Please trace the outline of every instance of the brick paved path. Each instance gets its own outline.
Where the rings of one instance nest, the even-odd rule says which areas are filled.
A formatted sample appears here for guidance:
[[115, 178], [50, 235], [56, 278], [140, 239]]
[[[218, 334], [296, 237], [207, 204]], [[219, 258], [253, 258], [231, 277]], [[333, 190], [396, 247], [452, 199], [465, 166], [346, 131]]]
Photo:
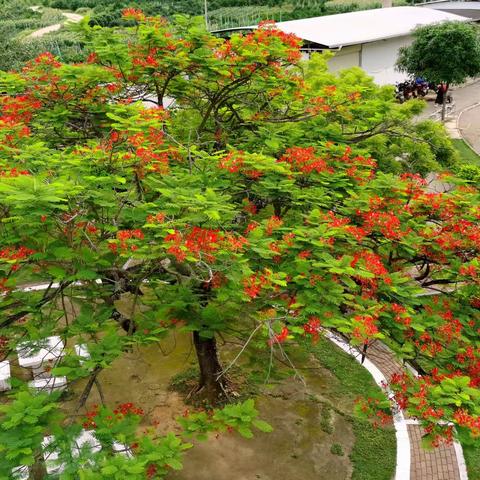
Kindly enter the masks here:
[[[410, 440], [411, 460], [410, 480], [464, 480], [465, 476], [462, 478], [460, 474], [459, 464], [454, 446], [450, 445], [438, 447], [432, 451], [426, 451], [421, 444], [421, 440], [423, 433], [421, 425], [409, 424], [415, 420], [407, 419], [408, 427], [408, 432]], [[377, 367], [384, 375], [388, 380], [394, 372], [402, 372], [402, 367], [388, 348], [380, 342], [376, 342], [368, 348], [367, 356]]]

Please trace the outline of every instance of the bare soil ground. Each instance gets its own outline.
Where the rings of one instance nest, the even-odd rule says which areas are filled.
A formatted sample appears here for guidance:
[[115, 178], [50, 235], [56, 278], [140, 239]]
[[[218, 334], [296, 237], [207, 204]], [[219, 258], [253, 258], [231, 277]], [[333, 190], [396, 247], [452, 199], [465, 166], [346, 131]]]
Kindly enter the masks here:
[[[352, 408], [352, 400], [344, 400], [332, 394], [333, 388], [338, 379], [312, 359], [312, 369], [305, 374], [306, 385], [292, 377], [272, 382], [268, 387], [263, 387], [257, 403], [261, 418], [270, 423], [274, 429], [272, 433], [265, 434], [257, 431], [253, 439], [245, 439], [235, 433], [212, 434], [206, 442], [193, 442], [196, 446], [186, 453], [183, 470], [169, 475], [168, 480], [316, 480], [320, 479], [345, 480], [351, 477], [352, 468], [348, 456], [355, 440], [351, 424], [347, 417]], [[144, 425], [158, 424], [158, 432], [179, 431], [175, 419], [190, 407], [185, 404], [181, 395], [169, 389], [169, 383], [173, 375], [184, 371], [195, 363], [189, 336], [177, 333], [164, 341], [161, 350], [156, 346], [138, 349], [116, 360], [111, 367], [99, 374], [104, 396], [109, 405], [131, 401], [145, 410]], [[67, 398], [63, 408], [72, 413], [85, 382], [80, 382], [70, 389], [71, 401]], [[100, 396], [94, 386], [85, 409], [100, 403]], [[330, 451], [334, 443], [341, 444], [344, 456], [333, 455]]]

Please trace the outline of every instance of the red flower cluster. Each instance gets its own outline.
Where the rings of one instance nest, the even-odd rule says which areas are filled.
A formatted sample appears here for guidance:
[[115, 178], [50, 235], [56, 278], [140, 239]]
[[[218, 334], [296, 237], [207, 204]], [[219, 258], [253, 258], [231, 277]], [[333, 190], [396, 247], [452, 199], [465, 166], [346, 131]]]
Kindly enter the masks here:
[[44, 52], [37, 56], [34, 60], [36, 64], [53, 66], [56, 67], [60, 67], [61, 63], [57, 61], [52, 53], [48, 52]]
[[366, 269], [373, 274], [378, 277], [384, 277], [384, 280], [388, 283], [386, 275], [388, 274], [388, 271], [383, 264], [381, 258], [376, 254], [367, 250], [354, 253], [354, 257], [350, 264], [351, 267], [353, 268], [362, 260]]
[[145, 20], [145, 15], [141, 9], [130, 8], [126, 8], [122, 10], [122, 15], [124, 19], [137, 21], [139, 22]]
[[476, 437], [480, 437], [480, 417], [471, 415], [466, 411], [462, 409], [457, 409], [453, 415], [454, 421], [459, 425], [468, 428], [471, 432], [472, 436]]
[[350, 223], [350, 219], [347, 217], [337, 217], [333, 211], [329, 211], [327, 215], [323, 218], [328, 222], [328, 226], [332, 228], [339, 228], [344, 226]]
[[286, 340], [287, 340], [289, 332], [288, 327], [284, 326], [279, 334], [274, 335], [273, 338], [269, 339], [268, 344], [271, 346], [275, 344], [276, 343], [282, 343]]
[[136, 148], [136, 155], [141, 161], [141, 167], [148, 166], [150, 170], [156, 173], [165, 174], [169, 173], [169, 156], [168, 152], [156, 153], [152, 149], [143, 147]]
[[[344, 151], [343, 155], [339, 159], [343, 168], [347, 167], [344, 173], [348, 176], [359, 182], [363, 182], [371, 178], [375, 175], [375, 170], [377, 165], [376, 161], [369, 157], [358, 156], [352, 157], [352, 148], [347, 146]], [[328, 147], [327, 143], [325, 147]]]
[[119, 404], [115, 410], [113, 412], [117, 417], [118, 418], [122, 416], [133, 415], [143, 416], [144, 415], [144, 411], [140, 408], [136, 407], [133, 403], [130, 402], [128, 403]]
[[352, 324], [352, 334], [355, 339], [364, 344], [366, 344], [379, 332], [375, 322], [376, 322], [376, 318], [370, 315], [357, 315], [353, 317]]
[[85, 414], [85, 419], [81, 425], [85, 428], [97, 428], [98, 424], [105, 421], [110, 425], [114, 422], [121, 420], [125, 417], [130, 415], [139, 416], [144, 416], [144, 411], [140, 408], [136, 407], [132, 402], [119, 404], [115, 410], [113, 410], [113, 415], [107, 413], [109, 411], [101, 413], [98, 405], [93, 405], [92, 409]]
[[153, 48], [148, 51], [148, 54], [144, 55], [136, 55], [133, 59], [133, 64], [137, 66], [148, 67], [155, 68], [159, 66], [159, 63], [156, 57], [158, 53], [158, 49]]
[[278, 229], [279, 228], [283, 225], [283, 220], [277, 216], [273, 216], [268, 219], [266, 227], [266, 234], [271, 235], [273, 231]]
[[317, 97], [311, 98], [309, 102], [310, 104], [307, 108], [307, 112], [314, 115], [323, 112], [325, 113], [331, 111], [331, 108], [332, 109], [330, 105], [326, 103], [326, 99], [323, 97], [319, 96]]
[[400, 219], [392, 212], [370, 211], [362, 214], [363, 220], [363, 228], [368, 232], [378, 231], [385, 237], [389, 239], [396, 240], [403, 238], [410, 230], [403, 231]]
[[[29, 95], [20, 95], [13, 97], [5, 96], [0, 98], [0, 125], [4, 124], [11, 127], [19, 124], [23, 124], [27, 123], [31, 120], [33, 112], [42, 106], [41, 102]], [[25, 134], [24, 136], [29, 136]]]
[[[143, 232], [139, 229], [135, 229], [133, 230], [121, 230], [117, 232], [117, 239], [122, 250], [128, 250], [129, 246], [129, 241], [134, 240], [143, 240], [144, 236]], [[108, 246], [112, 252], [116, 253], [118, 248], [118, 244], [111, 242]], [[131, 243], [130, 247], [130, 251], [134, 251], [138, 249], [137, 245]]]
[[243, 209], [244, 211], [253, 215], [257, 214], [258, 210], [257, 206], [247, 198], [246, 197], [243, 201], [244, 206]]
[[254, 221], [248, 224], [245, 230], [245, 234], [248, 235], [248, 233], [249, 233], [259, 227], [260, 224], [259, 223]]
[[424, 188], [427, 184], [427, 182], [424, 178], [417, 174], [405, 173], [401, 175], [400, 174], [400, 178], [405, 181], [407, 185], [405, 189], [405, 193], [410, 196], [415, 196], [424, 193]]
[[257, 297], [260, 293], [262, 289], [272, 284], [270, 278], [271, 272], [267, 271], [266, 270], [264, 274], [253, 274], [243, 280], [243, 288], [246, 295], [253, 299]]
[[31, 255], [35, 253], [35, 251], [24, 246], [17, 247], [19, 248], [11, 247], [7, 247], [1, 250], [0, 251], [0, 259], [9, 262], [14, 262], [16, 263], [12, 266], [12, 270], [18, 270], [19, 267], [18, 262], [25, 260]]
[[244, 164], [244, 160], [243, 151], [237, 151], [233, 152], [230, 152], [224, 157], [219, 161], [219, 168], [226, 170], [231, 173], [235, 173], [240, 171]]
[[152, 478], [156, 475], [158, 468], [155, 464], [149, 464], [146, 470], [146, 477], [150, 479], [151, 478]]
[[97, 428], [97, 424], [94, 419], [98, 416], [99, 413], [97, 405], [94, 405], [92, 410], [87, 412], [85, 415], [86, 418], [82, 424], [83, 428], [87, 429], [92, 428]]
[[333, 173], [334, 172], [333, 168], [328, 166], [325, 160], [317, 156], [314, 147], [292, 147], [287, 149], [284, 155], [278, 160], [281, 162], [286, 162], [290, 164], [294, 170], [307, 174], [314, 172], [318, 173], [323, 172]]
[[319, 318], [314, 316], [312, 316], [307, 323], [303, 325], [303, 327], [305, 334], [310, 335], [312, 336], [313, 342], [319, 341], [318, 340], [321, 330], [321, 322]]
[[220, 247], [219, 242], [223, 239], [223, 235], [219, 234], [218, 230], [204, 229], [200, 227], [193, 227], [184, 234], [177, 230], [167, 235], [164, 240], [172, 245], [168, 248], [167, 252], [175, 256], [178, 261], [184, 261], [188, 253], [192, 254], [197, 257], [204, 253], [206, 261], [213, 261], [215, 257], [213, 255]]
[[274, 21], [268, 20], [260, 23], [258, 29], [254, 32], [246, 37], [250, 37], [265, 45], [270, 45], [273, 41], [278, 40], [286, 47], [287, 61], [294, 63], [301, 59], [300, 47], [302, 43], [302, 40], [294, 34], [286, 33], [277, 28]]
[[412, 319], [407, 313], [407, 309], [399, 304], [394, 303], [390, 306], [392, 311], [395, 315], [394, 318], [396, 322], [400, 323], [408, 327], [411, 323]]
[[140, 240], [144, 239], [144, 235], [142, 231], [139, 229], [135, 229], [133, 230], [121, 230], [117, 232], [117, 237], [121, 242], [125, 242], [130, 239], [140, 239]]
[[424, 332], [420, 335], [419, 340], [415, 340], [414, 343], [422, 352], [426, 352], [433, 357], [439, 353], [443, 351], [443, 347], [441, 343], [433, 339], [431, 335], [427, 332]]
[[202, 257], [206, 260], [212, 262], [216, 260], [214, 254], [222, 247], [231, 251], [237, 251], [242, 249], [248, 242], [246, 238], [229, 233], [222, 234], [217, 230], [206, 229], [199, 227], [192, 227], [183, 233], [176, 229], [165, 237], [165, 242], [171, 244], [166, 251], [176, 257], [178, 261], [184, 261], [188, 254], [192, 255], [198, 258]]
[[390, 386], [394, 392], [395, 400], [398, 405], [401, 409], [406, 409], [409, 404], [408, 389], [412, 381], [410, 377], [405, 373], [393, 373], [390, 379]]
[[155, 215], [148, 215], [146, 221], [147, 219], [147, 223], [153, 224], [158, 223], [163, 223], [165, 219], [165, 214], [161, 212], [160, 212]]
[[459, 273], [462, 275], [472, 277], [476, 277], [477, 275], [477, 267], [474, 265], [462, 265], [459, 269]]

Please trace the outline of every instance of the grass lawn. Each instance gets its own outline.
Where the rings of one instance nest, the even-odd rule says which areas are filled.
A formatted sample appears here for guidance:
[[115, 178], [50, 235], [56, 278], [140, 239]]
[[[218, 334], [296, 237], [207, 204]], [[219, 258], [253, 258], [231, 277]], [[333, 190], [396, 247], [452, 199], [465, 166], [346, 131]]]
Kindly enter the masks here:
[[469, 164], [478, 165], [480, 166], [480, 156], [475, 152], [466, 144], [464, 140], [460, 139], [452, 139], [452, 142], [455, 148], [458, 152], [460, 156], [463, 161]]
[[352, 480], [380, 480], [393, 478], [392, 473], [396, 463], [396, 441], [393, 431], [380, 428], [376, 428], [367, 422], [359, 420], [353, 420], [353, 429], [355, 436], [355, 443], [350, 458], [353, 465]]
[[[393, 428], [376, 428], [370, 423], [352, 416], [351, 421], [355, 438], [355, 442], [350, 457], [353, 467], [352, 480], [389, 480], [393, 478], [396, 461], [396, 441]], [[380, 390], [367, 370], [360, 365], [352, 358], [329, 341], [323, 338], [316, 344], [309, 348], [322, 365], [333, 373], [339, 381], [335, 388], [336, 392], [343, 397], [348, 396], [355, 399], [361, 396], [370, 396]]]

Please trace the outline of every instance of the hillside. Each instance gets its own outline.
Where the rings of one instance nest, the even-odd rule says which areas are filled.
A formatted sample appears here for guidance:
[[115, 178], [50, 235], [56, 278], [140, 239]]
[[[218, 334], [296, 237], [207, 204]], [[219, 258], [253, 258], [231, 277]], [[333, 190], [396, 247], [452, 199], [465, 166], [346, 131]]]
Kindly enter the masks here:
[[[267, 19], [273, 19], [277, 21], [317, 16], [379, 6], [378, 1], [374, 0], [349, 1], [341, 0], [326, 1], [322, 0], [277, 1], [272, 0], [208, 0], [209, 29], [233, 27], [255, 23]], [[74, 11], [80, 8], [90, 9], [91, 18], [94, 23], [105, 26], [121, 24], [120, 13], [123, 8], [130, 7], [140, 8], [149, 15], [159, 15], [170, 17], [177, 13], [192, 15], [204, 15], [204, 0], [156, 0], [152, 1], [142, 0], [135, 1], [125, 0], [45, 0], [45, 4], [52, 8], [72, 10]]]
[[[89, 17], [92, 24], [107, 26], [126, 25], [121, 16], [122, 9], [129, 7], [140, 8], [148, 15], [171, 18], [176, 14], [184, 14], [194, 16], [204, 15], [204, 0], [13, 0], [0, 0], [0, 69], [4, 70], [17, 69], [30, 59], [45, 51], [50, 51], [64, 62], [74, 62], [83, 59], [82, 46], [77, 36], [64, 26], [66, 12], [72, 12]], [[263, 20], [282, 21], [380, 7], [379, 0], [300, 0], [296, 1], [254, 0], [208, 0], [208, 25], [210, 32], [219, 29], [255, 24]], [[396, 4], [405, 4], [407, 0], [397, 0]], [[40, 30], [39, 34], [30, 35]], [[47, 28], [56, 25], [53, 29]]]
[[62, 26], [48, 33], [49, 27], [56, 25], [63, 25], [67, 19], [66, 15], [58, 9], [46, 6], [39, 6], [29, 0], [2, 0], [0, 4], [0, 70], [18, 69], [27, 61], [48, 50], [66, 61], [78, 61], [82, 56], [82, 49], [77, 37]]

